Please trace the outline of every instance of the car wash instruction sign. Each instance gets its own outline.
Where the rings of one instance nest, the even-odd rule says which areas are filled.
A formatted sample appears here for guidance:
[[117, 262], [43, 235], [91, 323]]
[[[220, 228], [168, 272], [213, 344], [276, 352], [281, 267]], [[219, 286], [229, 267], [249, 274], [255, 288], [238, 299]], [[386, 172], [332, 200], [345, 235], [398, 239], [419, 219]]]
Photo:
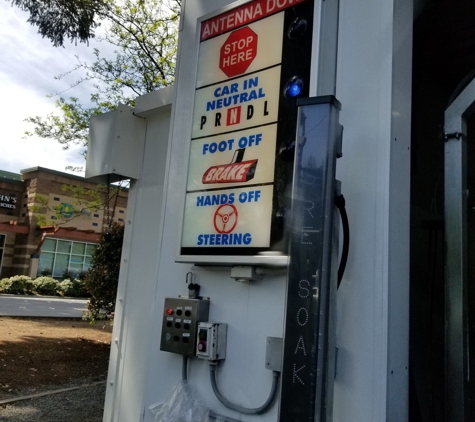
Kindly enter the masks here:
[[199, 59], [194, 107], [193, 124], [182, 243], [182, 248], [192, 248], [195, 254], [201, 248], [265, 248], [270, 246], [275, 157], [284, 25], [284, 10], [305, 0], [254, 0], [201, 23]]

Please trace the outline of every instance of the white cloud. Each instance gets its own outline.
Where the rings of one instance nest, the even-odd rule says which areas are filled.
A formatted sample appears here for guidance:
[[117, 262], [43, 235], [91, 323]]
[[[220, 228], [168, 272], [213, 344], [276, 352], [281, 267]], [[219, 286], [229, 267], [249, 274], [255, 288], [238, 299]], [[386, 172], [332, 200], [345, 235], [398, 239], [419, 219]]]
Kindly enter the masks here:
[[10, 76], [12, 82], [32, 89], [41, 95], [52, 94], [67, 89], [71, 83], [77, 79], [78, 75], [73, 74], [61, 81], [55, 80], [54, 76], [71, 70], [77, 62], [75, 55], [89, 59], [93, 58], [93, 42], [88, 46], [83, 43], [73, 44], [66, 40], [65, 47], [54, 47], [49, 39], [44, 39], [37, 32], [37, 27], [27, 24], [28, 14], [11, 5], [7, 2], [0, 2], [0, 49], [2, 56], [0, 63], [0, 74]]
[[84, 165], [85, 161], [80, 154], [81, 147], [73, 147], [67, 151], [63, 150], [61, 145], [53, 140], [47, 140], [36, 137], [29, 137], [23, 140], [25, 131], [32, 130], [32, 126], [23, 120], [28, 116], [45, 115], [55, 110], [51, 100], [36, 94], [29, 89], [13, 83], [6, 83], [5, 79], [0, 83], [3, 99], [0, 103], [0, 169], [19, 173], [21, 169], [38, 166], [64, 171], [67, 165]]
[[[23, 139], [25, 130], [32, 131], [32, 126], [23, 120], [28, 117], [39, 116], [43, 117], [55, 110], [54, 98], [47, 98], [47, 95], [63, 91], [78, 79], [80, 75], [72, 74], [60, 81], [54, 79], [55, 76], [70, 71], [76, 64], [75, 54], [89, 61], [93, 60], [93, 46], [98, 44], [93, 41], [88, 45], [65, 42], [65, 47], [53, 47], [51, 41], [43, 38], [37, 32], [37, 28], [27, 23], [28, 15], [9, 3], [0, 1], [0, 93], [2, 97], [0, 104], [0, 169], [18, 173], [22, 169], [39, 166], [64, 171], [67, 165], [80, 166], [86, 165], [81, 154], [82, 147], [72, 147], [65, 152], [57, 142], [34, 137]], [[73, 96], [80, 98], [83, 102], [88, 102], [91, 85], [81, 84], [80, 86], [62, 94], [66, 97]], [[102, 49], [111, 50], [109, 46], [101, 45]]]

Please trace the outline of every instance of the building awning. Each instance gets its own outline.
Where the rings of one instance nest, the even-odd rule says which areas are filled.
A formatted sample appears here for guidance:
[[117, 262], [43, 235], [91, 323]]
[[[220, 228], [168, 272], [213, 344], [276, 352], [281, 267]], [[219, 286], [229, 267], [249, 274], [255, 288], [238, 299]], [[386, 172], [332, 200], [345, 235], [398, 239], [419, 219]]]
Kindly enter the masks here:
[[49, 226], [47, 227], [36, 228], [39, 234], [40, 234], [44, 237], [51, 237], [65, 239], [74, 241], [78, 241], [94, 243], [98, 243], [100, 239], [101, 233], [93, 230], [82, 230], [75, 227], [63, 227]]
[[4, 232], [20, 234], [28, 234], [29, 232], [29, 227], [27, 226], [19, 226], [16, 221], [9, 221], [11, 222], [4, 223], [0, 223], [0, 232]]

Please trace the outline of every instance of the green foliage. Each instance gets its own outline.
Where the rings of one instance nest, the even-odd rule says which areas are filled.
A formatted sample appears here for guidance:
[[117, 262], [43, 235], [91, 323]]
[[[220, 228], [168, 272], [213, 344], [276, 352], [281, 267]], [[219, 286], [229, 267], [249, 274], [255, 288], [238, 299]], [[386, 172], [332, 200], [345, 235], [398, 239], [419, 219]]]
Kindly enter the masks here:
[[37, 294], [44, 295], [48, 295], [53, 296], [57, 294], [58, 290], [58, 281], [51, 277], [46, 276], [42, 276], [34, 279], [35, 290]]
[[35, 197], [35, 203], [29, 209], [36, 213], [42, 212], [46, 212], [45, 211], [48, 205], [48, 197], [44, 195], [36, 194]]
[[101, 319], [106, 315], [112, 314], [115, 308], [121, 256], [124, 231], [124, 227], [117, 223], [113, 223], [110, 228], [109, 232], [102, 235], [98, 246], [93, 253], [91, 260], [91, 266], [86, 275], [85, 282], [85, 286], [91, 297], [88, 307], [88, 318], [93, 321]]
[[33, 280], [29, 277], [22, 275], [18, 275], [0, 280], [0, 292], [7, 294], [33, 294], [54, 296], [59, 295], [73, 297], [87, 297], [88, 293], [85, 289], [85, 280], [69, 278], [60, 282], [49, 276], [44, 275]]
[[[63, 185], [61, 190], [69, 195], [73, 200], [72, 208], [68, 210], [70, 215], [66, 216], [63, 212], [63, 206], [62, 204], [51, 207], [48, 204], [48, 196], [37, 194], [35, 196], [35, 204], [29, 208], [34, 214], [37, 220], [37, 226], [42, 227], [63, 224], [83, 215], [85, 212], [94, 212], [103, 208], [105, 203], [110, 202], [115, 196], [119, 194], [120, 188], [116, 189], [108, 190], [105, 185], [98, 185], [95, 190], [87, 189], [81, 186], [67, 185]], [[54, 219], [48, 219], [46, 214], [53, 214]], [[72, 277], [68, 274], [62, 278], [70, 278]]]
[[[44, 195], [36, 194], [35, 197], [35, 203], [30, 207], [30, 211], [33, 212], [36, 217], [37, 221], [37, 226], [42, 227], [52, 224], [47, 220], [46, 212], [48, 211], [48, 197]], [[47, 273], [42, 275], [48, 275]]]
[[63, 281], [65, 280], [69, 280], [73, 278], [73, 276], [70, 272], [66, 270], [66, 271], [63, 272], [62, 277]]
[[9, 278], [2, 279], [0, 282], [0, 288], [3, 293], [10, 294], [33, 294], [34, 288], [35, 288], [33, 280], [29, 277], [21, 275], [20, 276], [16, 276]]
[[97, 40], [107, 42], [117, 47], [114, 58], [110, 59], [103, 56], [98, 49], [94, 49], [95, 61], [91, 64], [82, 61], [78, 58], [78, 63], [74, 69], [55, 78], [60, 79], [72, 72], [81, 72], [82, 76], [70, 87], [74, 87], [85, 81], [93, 81], [94, 89], [90, 96], [91, 106], [86, 106], [73, 96], [67, 99], [61, 97], [56, 102], [57, 112], [44, 117], [38, 116], [25, 119], [35, 126], [33, 132], [26, 132], [26, 136], [36, 135], [43, 138], [58, 140], [66, 150], [70, 144], [87, 145], [89, 121], [92, 116], [115, 110], [119, 103], [133, 106], [136, 97], [168, 85], [174, 82], [175, 62], [179, 17], [181, 0], [105, 0], [105, 6], [96, 12], [107, 22], [106, 36]]
[[[176, 0], [149, 0], [145, 2], [138, 0], [124, 0], [111, 4], [106, 17], [111, 23], [104, 40], [117, 47], [115, 60], [109, 60], [100, 57], [99, 53], [96, 49], [96, 61], [91, 67], [80, 62], [79, 66], [87, 71], [86, 79], [92, 79], [102, 81], [108, 86], [117, 88], [121, 91], [125, 88], [131, 91], [132, 95], [141, 95], [173, 82], [179, 17], [181, 2]], [[123, 94], [119, 94], [116, 98], [120, 100]], [[109, 92], [117, 92], [116, 88]]]
[[75, 41], [85, 42], [94, 37], [94, 29], [99, 26], [98, 19], [98, 13], [106, 8], [106, 1], [96, 0], [12, 0], [12, 4], [25, 11], [29, 12], [30, 16], [28, 22], [38, 27], [38, 32], [44, 37], [48, 38], [52, 41], [54, 46], [63, 46], [65, 38]]
[[85, 285], [83, 281], [76, 279], [68, 278], [58, 283], [58, 291], [62, 296], [73, 297], [84, 297], [88, 296], [88, 295], [85, 289]]
[[51, 113], [45, 117], [37, 116], [28, 118], [24, 120], [35, 125], [34, 132], [25, 132], [26, 136], [36, 135], [42, 138], [55, 140], [63, 145], [63, 149], [67, 150], [71, 144], [86, 146], [88, 141], [88, 137], [89, 121], [91, 117], [110, 111], [117, 107], [111, 103], [96, 104], [96, 106], [89, 108], [81, 104], [78, 98], [72, 97], [68, 100], [61, 97], [54, 102], [59, 114]]
[[86, 281], [85, 280], [85, 276], [86, 278], [87, 271], [82, 271], [78, 273], [77, 279], [80, 280], [82, 282]]

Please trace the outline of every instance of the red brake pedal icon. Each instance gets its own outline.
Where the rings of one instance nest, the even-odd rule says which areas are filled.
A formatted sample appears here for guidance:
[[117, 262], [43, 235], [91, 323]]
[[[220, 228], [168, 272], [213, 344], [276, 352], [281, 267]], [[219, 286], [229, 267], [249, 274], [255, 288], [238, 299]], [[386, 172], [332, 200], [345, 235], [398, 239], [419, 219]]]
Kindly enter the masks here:
[[246, 182], [254, 178], [258, 160], [254, 160], [242, 161], [243, 155], [244, 157], [245, 148], [236, 150], [235, 155], [235, 159], [233, 163], [222, 165], [212, 166], [203, 174], [202, 181], [203, 184], [225, 183], [231, 183]]

